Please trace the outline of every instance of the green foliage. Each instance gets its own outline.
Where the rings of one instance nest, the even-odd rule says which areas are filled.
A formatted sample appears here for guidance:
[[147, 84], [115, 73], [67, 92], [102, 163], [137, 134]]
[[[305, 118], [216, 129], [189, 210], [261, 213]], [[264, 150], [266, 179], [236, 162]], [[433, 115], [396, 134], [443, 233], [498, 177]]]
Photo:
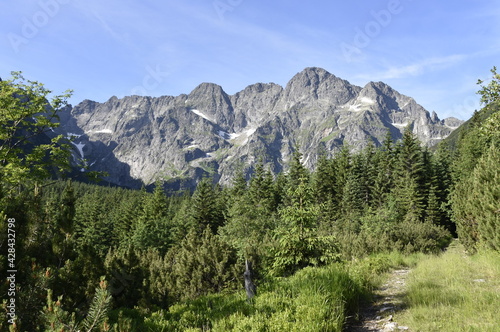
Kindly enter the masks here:
[[154, 312], [144, 320], [144, 329], [148, 328], [157, 331], [197, 331], [201, 330], [222, 331], [343, 331], [347, 317], [357, 316], [360, 302], [369, 299], [369, 290], [382, 281], [380, 275], [392, 268], [403, 266], [414, 265], [420, 258], [415, 255], [406, 257], [398, 253], [375, 255], [346, 264], [335, 263], [324, 267], [308, 267], [299, 271], [291, 277], [268, 280], [260, 289], [252, 304], [246, 302], [244, 291], [228, 294], [213, 294], [173, 305], [167, 310]]
[[145, 250], [149, 248], [153, 248], [158, 250], [164, 255], [170, 246], [170, 219], [167, 199], [163, 190], [163, 183], [157, 182], [152, 195], [143, 195], [143, 200], [141, 205], [142, 209], [141, 213], [137, 216], [132, 225], [132, 229], [131, 241], [134, 246], [139, 249]]
[[483, 109], [475, 114], [468, 129], [464, 131], [460, 141], [457, 158], [453, 165], [453, 175], [456, 183], [451, 196], [451, 205], [453, 213], [453, 218], [457, 225], [457, 231], [461, 241], [469, 252], [475, 252], [480, 242], [499, 251], [500, 243], [498, 235], [498, 220], [499, 216], [498, 207], [499, 196], [498, 163], [498, 148], [500, 141], [500, 102], [498, 98], [498, 78], [494, 68], [494, 80], [479, 92], [485, 98], [483, 102], [490, 102]]
[[353, 276], [347, 268], [337, 263], [323, 268], [315, 268], [309, 267], [298, 272], [292, 277], [268, 283], [255, 299], [253, 305], [247, 302], [243, 293], [209, 295], [170, 307], [168, 312], [162, 311], [153, 314], [145, 320], [145, 325], [152, 330], [179, 331], [201, 330], [228, 331], [342, 331], [347, 315], [356, 313], [360, 297], [364, 296], [364, 290], [358, 282], [363, 277], [359, 275]]
[[318, 236], [317, 231], [319, 211], [318, 206], [314, 204], [311, 190], [307, 183], [300, 182], [296, 188], [290, 187], [288, 191], [287, 199], [290, 203], [279, 211], [281, 222], [275, 233], [276, 246], [273, 251], [274, 261], [272, 267], [272, 272], [276, 275], [289, 275], [300, 269], [310, 265], [314, 266], [329, 263], [337, 260], [338, 256], [337, 249], [334, 237]]
[[325, 151], [322, 151], [319, 156], [314, 175], [313, 182], [315, 198], [318, 203], [324, 203], [333, 204], [334, 200], [337, 195], [336, 190], [337, 190], [334, 165], [333, 166], [332, 160], [328, 159]]
[[294, 187], [298, 185], [302, 182], [309, 180], [309, 172], [302, 163], [302, 155], [300, 152], [298, 147], [296, 147], [294, 153], [292, 154], [292, 158], [290, 162], [288, 176], [288, 184], [290, 187]]
[[207, 227], [200, 235], [196, 230], [192, 230], [183, 241], [168, 252], [165, 258], [168, 269], [167, 278], [166, 282], [171, 296], [175, 299], [195, 298], [199, 296], [213, 292], [220, 292], [228, 288], [233, 288], [237, 278], [237, 273], [235, 264], [236, 260], [235, 253], [224, 243], [220, 240], [218, 236], [212, 234], [211, 230]]
[[53, 301], [53, 295], [52, 290], [49, 289], [47, 292], [47, 305], [44, 309], [45, 316], [46, 322], [46, 331], [77, 331], [76, 314], [67, 312], [61, 307], [62, 303], [62, 296], [58, 297], [56, 302]]
[[500, 251], [500, 209], [499, 205], [500, 197], [500, 179], [499, 175], [500, 155], [499, 150], [496, 146], [492, 145], [479, 161], [471, 176], [457, 184], [453, 197], [454, 217], [457, 221], [459, 235], [461, 240], [467, 249], [472, 252], [476, 250], [479, 243], [482, 242], [490, 248]]
[[481, 85], [481, 88], [478, 92], [481, 96], [481, 102], [486, 105], [491, 103], [500, 99], [500, 74], [497, 73], [497, 68], [493, 67], [491, 70], [492, 76], [492, 80], [485, 86], [482, 85], [485, 81], [478, 80], [477, 84]]
[[63, 309], [63, 297], [59, 296], [56, 302], [53, 301], [53, 292], [49, 289], [47, 292], [47, 304], [44, 308], [45, 327], [45, 331], [63, 331], [74, 332], [81, 331], [82, 327], [87, 332], [109, 331], [109, 327], [107, 321], [112, 298], [107, 289], [107, 285], [105, 280], [101, 279], [99, 286], [95, 290], [95, 294], [85, 317], [80, 322], [77, 318], [75, 312], [70, 312]]
[[209, 178], [205, 178], [199, 182], [195, 192], [194, 193], [192, 199], [190, 213], [190, 218], [201, 233], [208, 226], [214, 234], [217, 233], [218, 228], [222, 226], [225, 222], [225, 208], [222, 201], [220, 199], [221, 192], [216, 188], [214, 188]]
[[4, 185], [16, 185], [28, 179], [39, 180], [48, 178], [52, 171], [63, 171], [69, 168], [70, 147], [61, 135], [51, 139], [47, 137], [43, 139], [42, 134], [58, 126], [58, 113], [62, 111], [66, 105], [71, 92], [58, 96], [54, 96], [50, 102], [46, 99], [52, 92], [45, 88], [43, 84], [25, 79], [20, 72], [12, 72], [12, 78], [5, 81], [0, 81], [0, 179]]
[[396, 198], [398, 212], [407, 220], [416, 222], [420, 220], [423, 214], [425, 192], [424, 183], [425, 185], [424, 174], [424, 163], [422, 150], [416, 137], [411, 131], [411, 127], [407, 127], [404, 132], [402, 141], [397, 147], [397, 159], [395, 173], [395, 186], [392, 192]]
[[109, 281], [110, 288], [110, 292], [113, 297], [116, 304], [120, 307], [135, 307], [145, 295], [143, 284], [147, 276], [144, 265], [141, 259], [142, 253], [131, 246], [127, 248], [118, 250], [109, 250], [104, 261], [104, 267], [106, 272], [106, 276]]
[[90, 332], [95, 330], [101, 326], [106, 325], [107, 316], [110, 309], [111, 301], [112, 298], [107, 289], [107, 285], [105, 280], [101, 280], [99, 287], [97, 287], [93, 300], [88, 311], [87, 315], [83, 321], [82, 326], [86, 331]]

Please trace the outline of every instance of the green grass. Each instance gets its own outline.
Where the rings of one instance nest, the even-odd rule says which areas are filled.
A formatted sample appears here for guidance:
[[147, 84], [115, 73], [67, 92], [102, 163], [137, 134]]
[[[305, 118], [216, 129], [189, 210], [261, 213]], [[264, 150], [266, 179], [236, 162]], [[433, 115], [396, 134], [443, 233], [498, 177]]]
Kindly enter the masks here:
[[348, 312], [356, 309], [359, 298], [362, 294], [361, 286], [350, 276], [347, 266], [336, 264], [323, 268], [306, 268], [298, 272], [292, 277], [274, 280], [259, 288], [259, 293], [250, 304], [246, 301], [244, 292], [229, 294], [217, 294], [201, 297], [195, 300], [175, 305], [169, 308], [168, 312], [163, 311], [155, 313], [150, 317], [145, 319], [145, 325], [153, 331], [259, 331], [341, 331]]
[[481, 252], [473, 256], [465, 256], [463, 247], [455, 243], [443, 254], [439, 256], [429, 256], [421, 261], [408, 277], [407, 310], [395, 318], [396, 322], [410, 327], [412, 331], [451, 331], [500, 331], [500, 253], [486, 252]]
[[383, 281], [383, 273], [400, 266], [412, 266], [421, 259], [420, 255], [405, 256], [399, 253], [373, 255], [366, 258], [344, 264], [338, 263], [319, 268], [305, 268], [290, 277], [269, 280], [258, 287], [258, 294], [251, 303], [246, 302], [245, 292], [214, 294], [170, 306], [169, 310], [160, 310], [148, 316], [144, 321], [144, 330], [149, 331], [308, 331], [342, 331], [348, 317], [357, 315], [359, 303], [369, 298], [371, 289]]

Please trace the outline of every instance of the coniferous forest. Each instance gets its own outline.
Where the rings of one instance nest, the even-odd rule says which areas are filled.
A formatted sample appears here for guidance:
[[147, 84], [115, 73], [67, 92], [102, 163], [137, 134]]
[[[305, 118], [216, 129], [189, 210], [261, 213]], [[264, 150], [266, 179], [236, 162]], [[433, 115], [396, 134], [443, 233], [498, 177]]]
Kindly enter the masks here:
[[[233, 179], [232, 186], [222, 187], [208, 177], [199, 182], [195, 192], [165, 192], [160, 181], [152, 191], [127, 189], [74, 181], [66, 176], [70, 166], [70, 146], [64, 138], [42, 139], [42, 133], [57, 125], [58, 113], [64, 107], [68, 94], [48, 100], [51, 93], [42, 84], [25, 80], [18, 72], [10, 80], [0, 81], [0, 225], [2, 314], [0, 320], [1, 331], [336, 331], [341, 331], [350, 317], [355, 319], [361, 303], [369, 300], [374, 276], [395, 267], [395, 257], [442, 253], [457, 237], [469, 256], [484, 251], [500, 252], [500, 75], [493, 69], [493, 79], [487, 84], [480, 82], [480, 94], [484, 107], [474, 113], [473, 117], [433, 149], [423, 148], [408, 126], [401, 140], [394, 141], [389, 133], [381, 146], [372, 145], [354, 154], [347, 145], [331, 159], [322, 151], [312, 172], [302, 166], [299, 146], [285, 172], [275, 175], [261, 163], [256, 165], [250, 178], [241, 175]], [[245, 293], [244, 273], [255, 289]]]

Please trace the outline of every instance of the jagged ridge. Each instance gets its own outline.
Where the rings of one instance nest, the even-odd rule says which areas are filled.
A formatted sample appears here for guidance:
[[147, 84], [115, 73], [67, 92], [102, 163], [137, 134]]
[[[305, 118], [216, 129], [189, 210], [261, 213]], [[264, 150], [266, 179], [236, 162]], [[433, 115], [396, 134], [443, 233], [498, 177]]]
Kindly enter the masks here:
[[188, 95], [153, 97], [130, 96], [120, 99], [113, 97], [103, 104], [86, 100], [71, 109], [70, 115], [62, 118], [61, 132], [75, 136], [75, 160], [85, 159], [89, 169], [109, 172], [109, 182], [132, 187], [150, 184], [157, 180], [164, 180], [174, 189], [185, 187], [192, 188], [200, 177], [208, 173], [223, 183], [228, 183], [238, 169], [250, 173], [256, 161], [261, 160], [275, 172], [282, 171], [295, 146], [300, 146], [306, 167], [314, 167], [320, 145], [333, 155], [344, 143], [356, 150], [361, 149], [371, 141], [380, 144], [389, 128], [394, 139], [398, 139], [407, 125], [411, 125], [413, 131], [424, 144], [432, 146], [450, 134], [463, 121], [453, 118], [440, 120], [435, 113], [431, 114], [409, 97], [400, 94], [382, 82], [371, 82], [362, 88], [351, 84], [320, 68], [307, 68], [292, 78], [284, 88], [276, 84], [254, 84], [233, 95], [226, 94], [221, 86], [211, 83], [202, 83]]

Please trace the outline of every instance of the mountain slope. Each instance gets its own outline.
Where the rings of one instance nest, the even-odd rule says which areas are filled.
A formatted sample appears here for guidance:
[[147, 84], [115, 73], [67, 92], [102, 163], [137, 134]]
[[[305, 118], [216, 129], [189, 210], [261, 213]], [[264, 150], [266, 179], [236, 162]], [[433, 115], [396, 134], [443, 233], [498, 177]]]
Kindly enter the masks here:
[[281, 171], [297, 145], [304, 154], [304, 164], [311, 168], [315, 164], [318, 149], [322, 146], [330, 153], [335, 153], [344, 143], [356, 150], [365, 146], [371, 141], [380, 144], [389, 129], [394, 139], [399, 139], [407, 124], [424, 144], [432, 146], [451, 133], [462, 121], [452, 118], [440, 120], [435, 113], [430, 114], [412, 98], [400, 94], [382, 82], [370, 82], [363, 88], [351, 84], [320, 68], [307, 68], [292, 78], [284, 88], [276, 84], [256, 83], [233, 95], [227, 95], [219, 85], [203, 82], [188, 95], [153, 97], [130, 96], [120, 99], [113, 97], [103, 104], [86, 100], [71, 109], [70, 116], [63, 118], [61, 131], [75, 138], [75, 160], [85, 160], [88, 169], [109, 172], [109, 182], [137, 188], [142, 183], [148, 185], [157, 180], [166, 180], [171, 189], [192, 188], [203, 174], [212, 174], [223, 183], [228, 183], [238, 169], [251, 172], [255, 163], [260, 160], [267, 164], [275, 172]]

